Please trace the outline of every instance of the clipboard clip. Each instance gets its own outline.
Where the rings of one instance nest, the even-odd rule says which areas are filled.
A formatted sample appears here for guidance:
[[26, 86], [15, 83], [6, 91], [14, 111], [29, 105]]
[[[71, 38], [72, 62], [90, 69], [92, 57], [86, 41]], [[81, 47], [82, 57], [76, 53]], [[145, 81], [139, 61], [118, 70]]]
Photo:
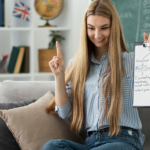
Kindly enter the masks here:
[[143, 47], [150, 47], [150, 43], [149, 43], [145, 41], [143, 43]]

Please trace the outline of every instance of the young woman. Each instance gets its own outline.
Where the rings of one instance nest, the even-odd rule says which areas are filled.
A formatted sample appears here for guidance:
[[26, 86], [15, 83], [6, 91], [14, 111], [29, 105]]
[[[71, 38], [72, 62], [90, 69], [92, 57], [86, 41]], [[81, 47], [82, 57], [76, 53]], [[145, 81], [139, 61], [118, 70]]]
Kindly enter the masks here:
[[[76, 55], [70, 60], [66, 70], [60, 47], [58, 43], [56, 43], [57, 47], [57, 55], [49, 63], [51, 69], [55, 76], [55, 99], [47, 106], [46, 111], [48, 113], [57, 113], [61, 118], [65, 119], [71, 116], [71, 130], [79, 133], [82, 125], [82, 121], [85, 121], [87, 133], [88, 136], [82, 145], [68, 140], [57, 139], [46, 142], [42, 150], [90, 150], [88, 149], [97, 150], [142, 150], [142, 146], [144, 142], [145, 137], [141, 132], [142, 125], [138, 113], [137, 108], [133, 108], [133, 80], [134, 58], [134, 53], [129, 53], [125, 43], [121, 22], [115, 7], [110, 0], [94, 0], [87, 9], [83, 19], [80, 41], [80, 45]], [[150, 34], [149, 39], [144, 32], [144, 40], [150, 42]]]

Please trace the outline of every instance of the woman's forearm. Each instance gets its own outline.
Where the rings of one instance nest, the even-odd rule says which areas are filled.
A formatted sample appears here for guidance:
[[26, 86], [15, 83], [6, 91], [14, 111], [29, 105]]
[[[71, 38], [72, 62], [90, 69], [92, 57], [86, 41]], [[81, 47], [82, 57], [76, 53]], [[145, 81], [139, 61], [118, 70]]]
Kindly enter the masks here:
[[66, 91], [65, 80], [65, 74], [64, 74], [60, 76], [56, 76], [55, 79], [55, 102], [58, 107], [62, 107], [63, 106], [67, 103], [68, 99], [68, 95]]

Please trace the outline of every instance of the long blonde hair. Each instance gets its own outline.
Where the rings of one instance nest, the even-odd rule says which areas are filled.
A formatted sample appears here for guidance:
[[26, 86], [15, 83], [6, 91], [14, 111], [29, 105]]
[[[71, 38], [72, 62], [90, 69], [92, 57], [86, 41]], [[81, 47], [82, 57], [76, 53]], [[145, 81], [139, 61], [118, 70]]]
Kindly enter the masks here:
[[[121, 86], [123, 71], [124, 71], [123, 64], [123, 59], [121, 56], [121, 50], [129, 53], [125, 44], [124, 36], [123, 35], [123, 31], [120, 19], [115, 7], [110, 0], [94, 0], [88, 7], [84, 15], [81, 31], [80, 41], [78, 50], [71, 65], [68, 70], [65, 70], [65, 85], [71, 80], [72, 84], [71, 91], [72, 103], [71, 126], [71, 130], [79, 133], [81, 129], [84, 115], [83, 100], [83, 96], [86, 78], [88, 73], [91, 68], [90, 63], [91, 63], [90, 59], [91, 55], [95, 48], [94, 44], [88, 39], [87, 32], [87, 17], [90, 15], [100, 15], [109, 18], [111, 22], [111, 33], [109, 38], [108, 59], [107, 68], [103, 76], [103, 82], [105, 77], [108, 75], [107, 80], [102, 85], [102, 89], [105, 89], [104, 95], [105, 99], [105, 109], [102, 123], [107, 114], [109, 122], [110, 129], [108, 134], [111, 135], [118, 134], [120, 129], [119, 122], [121, 108], [122, 102], [122, 91]], [[46, 110], [47, 113], [55, 113], [54, 108], [55, 110], [55, 97], [47, 107]], [[108, 96], [110, 92], [110, 104], [108, 108]]]

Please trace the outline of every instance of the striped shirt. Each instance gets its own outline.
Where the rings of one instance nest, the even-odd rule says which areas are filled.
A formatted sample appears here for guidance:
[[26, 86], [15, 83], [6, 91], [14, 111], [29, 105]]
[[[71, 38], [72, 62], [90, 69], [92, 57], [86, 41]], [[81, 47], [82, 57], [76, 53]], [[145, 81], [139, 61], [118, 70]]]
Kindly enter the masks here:
[[[88, 73], [85, 84], [84, 95], [84, 109], [85, 113], [86, 129], [87, 132], [92, 131], [96, 131], [103, 128], [108, 127], [109, 127], [109, 122], [105, 116], [105, 118], [102, 127], [102, 121], [105, 107], [103, 105], [105, 100], [104, 97], [101, 92], [101, 84], [102, 76], [105, 71], [107, 67], [108, 56], [108, 52], [104, 54], [103, 55], [100, 61], [100, 62], [95, 58], [93, 53], [92, 52], [91, 59], [91, 64], [92, 68], [90, 72]], [[124, 59], [123, 58], [123, 63], [126, 74], [123, 75], [122, 80], [122, 105], [120, 117], [120, 126], [124, 126], [133, 128], [138, 130], [141, 143], [143, 146], [144, 140], [145, 142], [145, 137], [141, 132], [142, 127], [141, 120], [140, 120], [137, 108], [133, 108], [133, 92], [134, 60], [134, 53], [132, 52], [130, 53], [124, 52], [122, 50], [121, 54]], [[67, 102], [64, 106], [60, 107], [58, 107], [55, 103], [55, 111], [59, 116], [59, 117], [64, 119], [69, 118], [72, 112], [71, 109], [71, 81], [69, 81], [66, 86], [66, 91], [68, 95], [69, 98]], [[72, 58], [67, 65], [70, 66], [73, 60]], [[108, 104], [110, 104], [110, 97], [108, 97]], [[105, 81], [107, 77], [107, 75], [104, 80], [105, 83]]]

